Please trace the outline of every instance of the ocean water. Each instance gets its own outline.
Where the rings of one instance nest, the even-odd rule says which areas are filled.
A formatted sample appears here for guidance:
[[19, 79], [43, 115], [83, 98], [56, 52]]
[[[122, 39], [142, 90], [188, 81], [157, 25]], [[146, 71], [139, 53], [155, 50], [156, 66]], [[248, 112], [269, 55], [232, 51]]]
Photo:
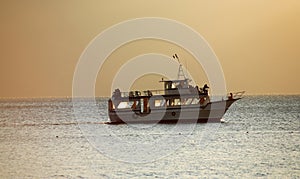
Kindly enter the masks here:
[[300, 178], [300, 95], [290, 95], [288, 96], [247, 96], [233, 105], [224, 116], [225, 123], [189, 124], [184, 125], [168, 124], [146, 125], [108, 125], [102, 122], [108, 121], [106, 99], [97, 99], [95, 103], [87, 98], [75, 102], [70, 99], [0, 99], [0, 178]]

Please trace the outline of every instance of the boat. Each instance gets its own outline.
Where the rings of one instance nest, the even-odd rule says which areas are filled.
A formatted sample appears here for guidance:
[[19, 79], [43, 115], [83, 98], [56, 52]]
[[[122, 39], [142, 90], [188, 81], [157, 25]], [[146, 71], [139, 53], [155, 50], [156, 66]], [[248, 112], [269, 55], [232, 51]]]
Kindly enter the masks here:
[[[164, 88], [161, 90], [155, 90], [137, 91], [121, 92], [118, 88], [113, 92], [112, 96], [108, 101], [108, 113], [110, 121], [107, 124], [138, 123], [197, 123], [220, 122], [223, 116], [232, 104], [243, 97], [244, 92], [229, 93], [226, 97], [221, 99], [212, 101], [209, 92], [209, 86], [206, 84], [201, 88], [191, 85], [190, 80], [184, 73], [181, 63], [179, 63], [178, 76], [177, 80], [164, 80], [163, 78], [158, 82], [163, 83]], [[177, 55], [173, 56], [179, 60]]]

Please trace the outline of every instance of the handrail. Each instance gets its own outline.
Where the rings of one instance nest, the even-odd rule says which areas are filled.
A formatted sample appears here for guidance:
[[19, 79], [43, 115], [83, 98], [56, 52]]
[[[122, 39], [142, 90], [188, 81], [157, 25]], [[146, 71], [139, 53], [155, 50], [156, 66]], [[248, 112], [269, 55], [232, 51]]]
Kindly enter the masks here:
[[[166, 90], [158, 89], [160, 90], [154, 90], [138, 91], [123, 92], [119, 92], [121, 93], [121, 97], [133, 97], [144, 96], [161, 95], [166, 95]], [[227, 96], [228, 99], [233, 99], [242, 98], [245, 92], [246, 91], [240, 91], [238, 92], [228, 93]]]
[[148, 90], [144, 91], [135, 91], [125, 92], [121, 92], [121, 97], [130, 97], [145, 96], [160, 95], [165, 95], [165, 90]]

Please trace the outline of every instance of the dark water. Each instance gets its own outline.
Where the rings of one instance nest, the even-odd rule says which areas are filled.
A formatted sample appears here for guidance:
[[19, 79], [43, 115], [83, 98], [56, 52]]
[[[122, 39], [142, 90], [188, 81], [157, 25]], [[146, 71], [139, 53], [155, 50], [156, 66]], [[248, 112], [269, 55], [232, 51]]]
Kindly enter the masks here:
[[0, 178], [130, 178], [243, 178], [300, 178], [300, 95], [296, 96], [248, 96], [234, 104], [224, 116], [225, 123], [220, 124], [216, 123], [177, 126], [162, 124], [151, 126], [106, 125], [101, 122], [108, 120], [106, 102], [98, 98], [96, 106], [88, 100], [77, 102], [75, 111], [71, 99], [0, 99]]

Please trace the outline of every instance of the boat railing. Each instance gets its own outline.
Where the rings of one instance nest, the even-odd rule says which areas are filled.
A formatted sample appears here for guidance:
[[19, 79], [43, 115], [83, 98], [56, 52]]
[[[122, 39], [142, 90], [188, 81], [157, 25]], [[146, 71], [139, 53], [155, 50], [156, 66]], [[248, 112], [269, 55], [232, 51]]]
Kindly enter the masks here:
[[121, 97], [134, 97], [145, 96], [160, 95], [165, 95], [165, 90], [147, 90], [143, 91], [135, 91], [125, 92], [121, 92]]
[[[197, 92], [199, 91], [194, 91], [197, 89], [193, 88], [184, 88], [180, 89], [172, 89], [166, 90], [162, 89], [158, 90], [154, 90], [136, 91], [124, 92], [120, 92], [122, 98], [123, 97], [132, 97], [147, 96], [151, 96], [156, 95], [154, 96], [161, 95], [170, 95], [187, 94], [201, 94]], [[204, 94], [202, 95], [206, 95], [208, 94]]]
[[[145, 96], [162, 95], [178, 94], [178, 91], [174, 90], [165, 90], [161, 89], [159, 90], [153, 90], [139, 91], [121, 92], [120, 93], [121, 97], [134, 97]], [[241, 91], [237, 92], [229, 93], [227, 95], [227, 99], [235, 99], [242, 98], [245, 92], [246, 91]], [[224, 99], [223, 97], [222, 99]]]

